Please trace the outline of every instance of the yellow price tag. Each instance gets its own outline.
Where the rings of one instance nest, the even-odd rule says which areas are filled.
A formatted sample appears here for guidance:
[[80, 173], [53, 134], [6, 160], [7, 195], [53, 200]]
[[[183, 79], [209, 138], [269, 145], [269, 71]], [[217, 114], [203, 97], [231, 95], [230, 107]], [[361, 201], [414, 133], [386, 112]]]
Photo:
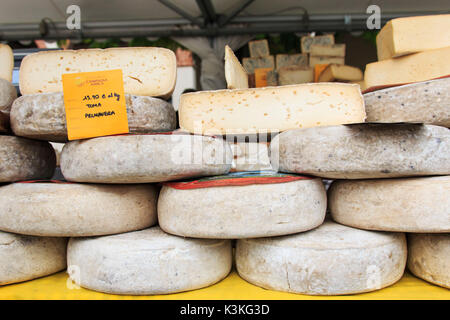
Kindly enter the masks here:
[[81, 73], [63, 74], [62, 78], [66, 118], [68, 135], [68, 139], [72, 140], [118, 134], [129, 133], [122, 70], [107, 70], [109, 71], [87, 72]]

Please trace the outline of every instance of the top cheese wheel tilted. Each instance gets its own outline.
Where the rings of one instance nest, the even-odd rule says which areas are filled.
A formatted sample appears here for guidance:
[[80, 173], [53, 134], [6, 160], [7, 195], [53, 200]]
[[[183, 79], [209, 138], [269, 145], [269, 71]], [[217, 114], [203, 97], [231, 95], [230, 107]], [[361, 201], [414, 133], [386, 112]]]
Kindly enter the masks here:
[[293, 130], [281, 133], [272, 139], [270, 148], [272, 167], [282, 172], [308, 174], [331, 179], [361, 179], [437, 175], [450, 175], [450, 129], [431, 125], [401, 124], [358, 124], [356, 125], [322, 127]]
[[381, 30], [376, 37], [378, 60], [384, 60], [412, 53], [441, 48], [450, 46], [450, 33], [447, 31], [450, 30], [450, 14], [444, 15], [435, 15], [397, 18], [389, 21]]
[[12, 73], [14, 66], [14, 58], [12, 50], [9, 46], [4, 44], [0, 44], [0, 78], [6, 80], [10, 82], [12, 81]]
[[22, 94], [44, 93], [51, 92], [62, 92], [62, 74], [71, 73], [99, 71], [121, 69], [123, 73], [124, 87], [124, 92], [130, 94], [168, 98], [173, 92], [176, 80], [176, 61], [175, 54], [170, 50], [163, 48], [147, 47], [129, 48], [89, 49], [77, 50], [61, 50], [40, 52], [28, 55], [23, 59], [20, 69], [20, 89]]
[[236, 90], [203, 91], [181, 95], [179, 110], [180, 127], [186, 131], [193, 133], [212, 134], [240, 134], [264, 132], [276, 132], [299, 128], [364, 122], [365, 118], [364, 102], [358, 85], [339, 83], [318, 83], [314, 84], [304, 84]]
[[364, 80], [367, 88], [379, 86], [404, 84], [429, 80], [450, 75], [450, 65], [448, 62], [450, 55], [450, 46], [443, 48], [421, 52], [397, 58], [380, 61], [367, 64], [364, 76]]

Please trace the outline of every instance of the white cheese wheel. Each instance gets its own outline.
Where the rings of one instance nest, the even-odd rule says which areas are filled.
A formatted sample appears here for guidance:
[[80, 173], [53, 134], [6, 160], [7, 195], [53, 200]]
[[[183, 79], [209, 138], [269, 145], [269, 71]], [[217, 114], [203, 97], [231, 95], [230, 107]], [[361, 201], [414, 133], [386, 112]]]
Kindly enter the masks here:
[[0, 285], [4, 285], [33, 279], [48, 275], [66, 269], [66, 256], [67, 238], [56, 238], [27, 236], [4, 232], [0, 232]]
[[416, 276], [434, 284], [450, 289], [450, 234], [408, 234], [408, 260], [407, 265], [409, 270]]
[[260, 237], [283, 235], [309, 230], [318, 226], [324, 221], [326, 210], [326, 194], [321, 179], [307, 179], [282, 183], [264, 184], [253, 184], [242, 186], [226, 186], [202, 188], [183, 190], [167, 186], [162, 187], [158, 201], [158, 218], [160, 226], [166, 232], [177, 235], [199, 238], [215, 238], [226, 239]]
[[[15, 135], [36, 139], [60, 142], [67, 142], [67, 127], [64, 101], [62, 93], [48, 93], [46, 94], [40, 94], [24, 95], [15, 100], [11, 109], [11, 127]], [[176, 115], [172, 105], [161, 99], [144, 96], [134, 96], [126, 94], [125, 97], [129, 130], [132, 133], [144, 133], [170, 131], [176, 129]]]
[[398, 124], [361, 124], [356, 125], [320, 127], [288, 131], [278, 135], [271, 141], [271, 162], [274, 169], [279, 171], [315, 175], [321, 177], [335, 179], [361, 179], [450, 174], [450, 132], [447, 128], [430, 125]]
[[156, 206], [157, 194], [156, 188], [151, 185], [105, 185], [62, 183], [16, 183], [0, 187], [0, 230], [22, 234], [41, 236], [58, 236], [69, 237], [102, 235], [127, 232], [146, 228], [155, 224], [157, 220]]
[[391, 285], [400, 279], [403, 274], [407, 257], [406, 239], [404, 233], [385, 233], [360, 230], [348, 227], [327, 220], [322, 226], [310, 231], [282, 237], [238, 240], [236, 251], [236, 264], [239, 275], [248, 282], [267, 289], [312, 295], [337, 295], [352, 294], [373, 291]]
[[2, 112], [6, 114], [9, 114], [11, 106], [13, 102], [17, 97], [17, 92], [14, 86], [8, 81], [1, 78], [0, 79], [0, 112]]
[[90, 238], [73, 238], [69, 241], [67, 259], [68, 257], [68, 267], [74, 272], [69, 275], [75, 283], [86, 288], [107, 293], [137, 295], [164, 294], [192, 290], [212, 285], [227, 276], [232, 266], [232, 253], [231, 242], [227, 240], [203, 240], [178, 237], [166, 234], [157, 227], [153, 227], [145, 230], [109, 236]]
[[88, 72], [121, 69], [123, 73], [124, 92], [128, 94], [168, 98], [173, 92], [176, 80], [176, 58], [174, 52], [165, 48], [149, 47], [134, 47], [129, 48], [88, 49], [43, 51], [27, 55], [22, 61], [20, 68], [20, 89], [22, 94], [46, 93], [63, 91], [62, 82], [62, 75], [68, 73]]
[[389, 88], [367, 93], [363, 95], [365, 102], [367, 117], [367, 122], [379, 122], [383, 123], [402, 122], [412, 122], [425, 123], [450, 127], [450, 77], [447, 78], [415, 83], [406, 85]]
[[156, 135], [131, 135], [103, 137], [86, 140], [69, 142], [64, 146], [61, 156], [60, 164], [63, 175], [68, 181], [100, 183], [144, 183], [166, 181], [198, 176], [218, 175], [226, 173], [231, 169], [232, 155], [230, 146], [222, 139], [204, 136], [167, 134], [158, 134]]
[[38, 141], [12, 136], [0, 136], [0, 182], [8, 182], [35, 179], [47, 179], [52, 177], [56, 164], [56, 156], [53, 148], [48, 142]]
[[412, 232], [422, 233], [426, 232], [435, 233], [450, 232], [450, 176], [442, 176], [438, 177], [429, 177], [394, 179], [360, 180], [343, 180], [334, 182], [329, 191], [329, 209], [334, 220], [342, 224], [362, 229], [385, 231]]

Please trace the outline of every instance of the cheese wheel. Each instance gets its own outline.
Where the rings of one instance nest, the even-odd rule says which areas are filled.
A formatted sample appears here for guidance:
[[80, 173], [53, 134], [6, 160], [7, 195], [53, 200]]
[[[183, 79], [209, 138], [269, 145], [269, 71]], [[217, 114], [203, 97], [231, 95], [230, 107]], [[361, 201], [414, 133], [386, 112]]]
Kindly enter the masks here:
[[368, 122], [380, 122], [384, 123], [397, 122], [413, 122], [433, 124], [450, 127], [450, 77], [448, 78], [440, 79], [422, 82], [384, 89], [364, 94], [365, 104]]
[[0, 136], [0, 182], [8, 182], [33, 179], [47, 179], [52, 177], [56, 164], [56, 158], [54, 150], [48, 142], [37, 141], [13, 136]]
[[283, 172], [309, 174], [332, 179], [361, 179], [450, 174], [450, 132], [447, 128], [430, 125], [398, 124], [394, 125], [371, 124], [362, 124], [358, 125], [320, 127], [283, 132], [274, 138], [271, 143], [271, 161], [273, 168]]
[[309, 230], [318, 226], [324, 221], [326, 210], [326, 195], [324, 187], [320, 179], [307, 179], [283, 183], [261, 184], [254, 184], [239, 186], [223, 186], [183, 190], [167, 186], [162, 187], [158, 201], [158, 218], [160, 226], [164, 231], [176, 235], [199, 238], [217, 238], [226, 239], [277, 236]]
[[450, 289], [450, 234], [408, 234], [408, 258], [407, 265], [409, 270], [416, 276], [434, 284]]
[[239, 275], [248, 282], [267, 289], [312, 295], [337, 295], [352, 294], [373, 291], [393, 284], [402, 277], [407, 259], [407, 252], [405, 235], [401, 233], [385, 233], [360, 230], [340, 225], [327, 220], [322, 226], [310, 231], [293, 235], [273, 238], [245, 239], [237, 241], [236, 254], [236, 265]]
[[46, 93], [63, 91], [62, 80], [62, 75], [68, 73], [88, 72], [121, 69], [123, 73], [124, 92], [129, 94], [169, 98], [174, 89], [176, 80], [176, 58], [174, 52], [165, 48], [149, 47], [134, 47], [129, 48], [88, 49], [43, 51], [27, 55], [22, 61], [20, 68], [20, 89], [22, 94]]
[[12, 76], [14, 65], [14, 57], [12, 49], [8, 45], [2, 44], [0, 42], [0, 78], [8, 81], [12, 81]]
[[426, 232], [450, 232], [450, 176], [442, 176], [438, 177], [429, 177], [394, 179], [362, 180], [351, 181], [347, 180], [335, 181], [329, 191], [329, 208], [335, 221], [350, 226], [363, 229], [386, 231], [413, 232], [421, 233]]
[[75, 283], [86, 288], [107, 293], [137, 295], [164, 294], [192, 290], [212, 285], [227, 276], [230, 271], [232, 263], [232, 253], [231, 242], [227, 240], [204, 240], [184, 238], [168, 235], [156, 226], [145, 230], [109, 236], [90, 238], [73, 238], [69, 241], [67, 258], [69, 268], [75, 271], [70, 276]]
[[198, 176], [219, 175], [230, 171], [232, 160], [231, 148], [223, 139], [191, 135], [159, 134], [157, 135], [132, 135], [101, 137], [87, 140], [70, 142], [65, 145], [61, 155], [60, 164], [63, 175], [68, 181], [102, 183], [142, 183], [166, 181]]
[[[41, 94], [25, 95], [15, 100], [11, 110], [11, 125], [12, 129], [16, 135], [36, 139], [60, 142], [67, 142], [67, 128], [64, 102], [62, 93], [51, 93], [47, 94]], [[176, 115], [172, 105], [161, 99], [144, 96], [139, 96], [125, 95], [125, 100], [127, 108], [127, 114], [129, 130], [132, 133], [144, 133], [170, 131], [176, 129]]]
[[66, 269], [66, 254], [67, 238], [37, 237], [27, 236], [4, 232], [0, 232], [0, 285], [4, 285], [33, 279], [48, 275]]
[[17, 97], [17, 92], [14, 86], [8, 81], [0, 78], [0, 112], [4, 113], [9, 114], [10, 109], [13, 102]]
[[22, 234], [41, 236], [56, 236], [69, 237], [102, 235], [127, 232], [146, 228], [155, 224], [157, 219], [156, 209], [157, 191], [153, 185], [107, 185], [60, 183], [15, 183], [0, 187], [0, 230]]

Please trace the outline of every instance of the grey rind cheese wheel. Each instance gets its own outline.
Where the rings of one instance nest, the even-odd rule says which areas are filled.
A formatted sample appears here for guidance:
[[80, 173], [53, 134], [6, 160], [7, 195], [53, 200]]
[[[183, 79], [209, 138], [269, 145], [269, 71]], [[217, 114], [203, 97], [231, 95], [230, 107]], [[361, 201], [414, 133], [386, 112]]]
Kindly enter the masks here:
[[68, 181], [100, 183], [144, 183], [166, 181], [198, 176], [218, 175], [226, 173], [230, 170], [232, 161], [231, 147], [222, 139], [204, 136], [156, 134], [158, 135], [131, 135], [103, 137], [80, 141], [74, 141], [67, 143], [64, 147], [61, 155], [60, 164], [63, 175]]
[[37, 237], [20, 235], [0, 231], [0, 285], [4, 285], [19, 282], [30, 280], [58, 272], [66, 268], [66, 256], [67, 238]]
[[[16, 135], [36, 139], [46, 140], [58, 142], [63, 142], [67, 141], [67, 128], [64, 101], [62, 93], [47, 93], [45, 94], [39, 94], [25, 95], [15, 100], [11, 110], [11, 128]], [[167, 102], [161, 99], [144, 96], [125, 95], [125, 99], [127, 108], [127, 114], [129, 129], [130, 133], [144, 133], [170, 131], [175, 129], [176, 125], [176, 115], [173, 106]]]
[[157, 219], [156, 206], [157, 189], [151, 185], [104, 185], [61, 183], [16, 183], [0, 187], [0, 230], [23, 234], [41, 236], [58, 236], [67, 237], [103, 235], [132, 231], [146, 228], [155, 224]]
[[236, 265], [239, 275], [248, 282], [267, 289], [312, 295], [335, 295], [352, 294], [373, 291], [391, 285], [400, 279], [403, 274], [407, 257], [406, 239], [403, 233], [386, 233], [360, 230], [340, 225], [330, 221], [326, 221], [322, 226], [310, 231], [282, 237], [238, 240], [236, 250]]
[[52, 177], [56, 164], [56, 156], [53, 148], [48, 142], [38, 141], [12, 136], [0, 136], [0, 182], [9, 182], [34, 179], [47, 179]]
[[232, 263], [232, 249], [230, 240], [208, 240], [192, 239], [173, 236], [166, 234], [157, 227], [153, 227], [145, 230], [117, 235], [92, 238], [71, 238], [68, 247], [68, 267], [75, 271], [70, 276], [75, 283], [83, 287], [97, 291], [115, 294], [144, 295], [173, 293], [197, 289], [211, 285], [225, 278], [230, 271]]
[[6, 114], [9, 114], [11, 106], [13, 102], [17, 97], [17, 92], [14, 86], [8, 81], [0, 78], [0, 112], [2, 112]]
[[362, 229], [385, 231], [412, 232], [422, 233], [426, 232], [435, 233], [450, 232], [450, 176], [442, 176], [438, 177], [429, 177], [394, 179], [334, 181], [329, 191], [329, 206], [333, 219], [342, 224]]
[[395, 122], [412, 122], [425, 123], [450, 127], [450, 78], [440, 79], [416, 83], [384, 89], [364, 94], [364, 98], [367, 117], [366, 122], [372, 122], [390, 123]]
[[450, 234], [408, 234], [408, 260], [407, 265], [409, 270], [416, 276], [434, 284], [450, 289]]
[[215, 238], [226, 239], [277, 236], [310, 230], [320, 225], [324, 221], [326, 210], [326, 195], [324, 187], [320, 179], [308, 179], [282, 183], [266, 184], [254, 184], [243, 186], [224, 186], [183, 190], [165, 186], [161, 190], [158, 202], [158, 218], [160, 226], [166, 232], [177, 235], [198, 238]]
[[388, 125], [380, 124], [361, 124], [355, 125], [320, 127], [287, 131], [276, 136], [271, 143], [271, 162], [274, 169], [285, 172], [309, 174], [332, 179], [361, 179], [450, 174], [450, 130], [444, 127], [429, 125], [405, 124]]

